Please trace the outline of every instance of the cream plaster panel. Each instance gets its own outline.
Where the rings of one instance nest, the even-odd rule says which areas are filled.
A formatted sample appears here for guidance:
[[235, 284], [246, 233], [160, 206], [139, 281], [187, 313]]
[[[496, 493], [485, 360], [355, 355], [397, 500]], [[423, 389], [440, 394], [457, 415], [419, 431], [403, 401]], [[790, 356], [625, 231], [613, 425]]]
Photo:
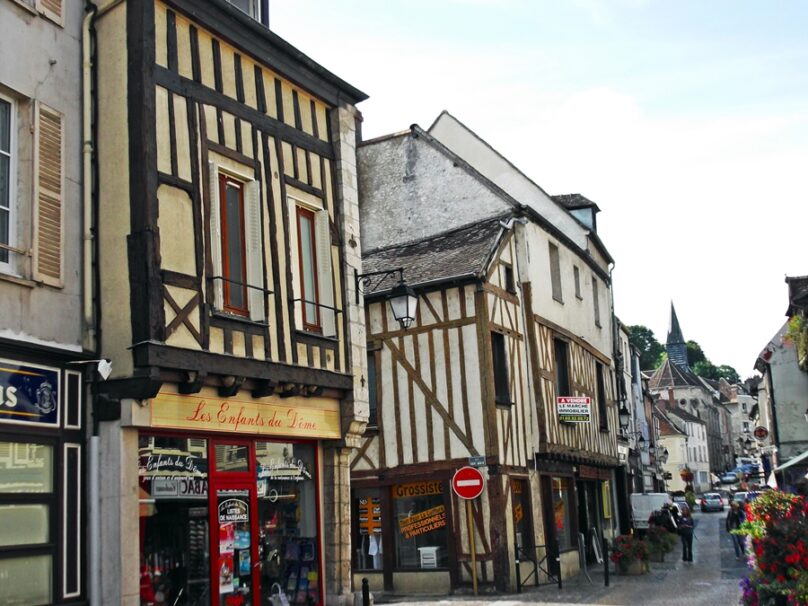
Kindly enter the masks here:
[[[188, 329], [184, 323], [180, 323], [171, 335], [166, 339], [165, 343], [171, 346], [189, 349], [200, 350], [199, 344], [195, 338]], [[167, 325], [176, 315], [168, 303], [164, 301], [164, 307], [166, 318]], [[191, 311], [191, 317], [198, 316], [198, 310]]]
[[298, 95], [300, 110], [302, 130], [308, 134], [313, 135], [311, 104], [311, 98], [303, 93], [298, 91]]
[[171, 174], [171, 149], [169, 128], [168, 107], [168, 90], [158, 86], [155, 92], [156, 115], [155, 119], [158, 126], [156, 130], [157, 148], [157, 167], [159, 171], [167, 174]]
[[314, 187], [322, 189], [321, 166], [321, 160], [320, 156], [312, 152], [310, 153], [311, 173], [312, 171], [311, 179], [311, 183]]
[[466, 379], [471, 421], [471, 435], [474, 445], [481, 454], [485, 449], [485, 436], [483, 424], [473, 420], [484, 418], [482, 387], [483, 378], [479, 372], [480, 366], [477, 342], [476, 325], [467, 325], [461, 329], [463, 333], [464, 343], [464, 353], [466, 372]]
[[273, 74], [267, 70], [263, 69], [262, 72], [263, 76], [264, 92], [266, 100], [266, 114], [273, 118], [277, 119], [277, 105], [275, 83], [275, 78]]
[[308, 353], [306, 345], [301, 343], [297, 343], [296, 345], [298, 360], [298, 365], [305, 366], [309, 366], [308, 357]]
[[284, 117], [284, 122], [288, 125], [293, 127], [295, 126], [294, 113], [294, 106], [291, 86], [285, 81], [281, 80], [282, 102]]
[[315, 112], [315, 119], [317, 120], [318, 128], [318, 134], [320, 139], [326, 141], [328, 140], [327, 118], [326, 115], [327, 109], [323, 106], [318, 103], [317, 102]]
[[208, 139], [215, 142], [219, 143], [218, 134], [217, 114], [215, 108], [212, 106], [205, 105], [203, 108], [206, 130], [206, 135]]
[[294, 167], [293, 152], [291, 144], [286, 142], [282, 142], [281, 146], [283, 159], [284, 171], [284, 175], [294, 177]]
[[126, 348], [132, 344], [130, 306], [130, 293], [126, 239], [129, 232], [129, 194], [128, 119], [126, 98], [127, 84], [127, 60], [125, 36], [120, 35], [126, 28], [126, 11], [124, 5], [111, 10], [97, 25], [98, 45], [105, 50], [98, 55], [99, 128], [98, 139], [98, 150], [101, 160], [99, 176], [99, 194], [101, 202], [100, 231], [100, 245], [104, 252], [101, 256], [101, 273], [104, 277], [104, 286], [100, 295], [103, 308], [104, 355], [113, 360], [113, 378], [129, 376], [132, 370], [132, 354]]
[[237, 98], [236, 90], [235, 71], [235, 55], [232, 48], [226, 44], [222, 43], [220, 47], [223, 93], [227, 96], [233, 99]]
[[319, 347], [312, 347], [311, 354], [311, 360], [309, 361], [309, 365], [315, 368], [319, 368], [321, 364], [321, 351]]
[[256, 94], [255, 75], [255, 63], [245, 56], [242, 56], [242, 73], [244, 92], [244, 103], [250, 107], [257, 110], [258, 107]]
[[176, 150], [178, 169], [178, 176], [187, 181], [191, 181], [191, 157], [190, 140], [188, 127], [187, 98], [177, 95], [173, 95], [174, 109]]
[[384, 347], [381, 351], [379, 370], [381, 378], [380, 401], [389, 402], [389, 405], [379, 407], [379, 414], [381, 414], [385, 431], [381, 434], [384, 444], [387, 466], [393, 468], [400, 464], [397, 454], [397, 434], [400, 430], [396, 422], [395, 413], [392, 374], [394, 368], [389, 348]]
[[203, 29], [198, 29], [198, 42], [201, 80], [204, 85], [211, 89], [215, 89], [214, 63], [213, 59], [212, 40], [211, 36]]
[[212, 353], [224, 353], [224, 331], [220, 328], [211, 326], [209, 336], [209, 351]]
[[266, 360], [265, 352], [264, 341], [263, 337], [256, 335], [252, 335], [252, 344], [253, 358], [260, 360]]
[[170, 270], [189, 275], [196, 275], [194, 232], [192, 201], [185, 191], [166, 185], [161, 185], [158, 189], [159, 212], [158, 226], [162, 235], [160, 239], [161, 253], [161, 268]]
[[308, 183], [309, 179], [308, 171], [306, 161], [306, 152], [301, 148], [297, 148], [296, 151], [298, 171], [298, 180]]
[[[426, 427], [425, 420], [429, 412], [430, 408], [427, 404], [426, 399], [422, 390], [416, 386], [413, 386], [413, 399], [416, 421], [423, 423], [419, 428], [422, 439], [415, 440], [414, 445], [415, 455], [417, 462], [429, 461], [429, 444], [431, 437], [426, 432]], [[414, 367], [418, 370], [419, 374], [424, 378], [426, 383], [429, 384], [428, 371], [429, 358], [428, 345], [428, 334], [422, 334], [420, 335], [414, 335], [411, 341], [414, 341], [413, 347], [417, 348], [419, 364], [415, 364], [415, 357], [412, 358]]]
[[237, 331], [233, 331], [232, 335], [233, 355], [239, 357], [246, 357], [245, 336], [244, 332]]
[[168, 67], [166, 40], [167, 40], [167, 22], [166, 7], [161, 4], [157, 4], [155, 11], [155, 60], [157, 64], [163, 67]]
[[463, 317], [461, 310], [458, 292], [456, 289], [447, 289], [448, 319], [451, 320], [455, 320]]
[[178, 70], [180, 75], [191, 80], [193, 75], [191, 46], [190, 45], [190, 37], [189, 22], [179, 14], [176, 17], [177, 41], [178, 63]]
[[[325, 186], [323, 190], [325, 194], [327, 203], [332, 220], [334, 220], [333, 214], [335, 210], [333, 202], [334, 198], [333, 195], [332, 166], [330, 161], [326, 158], [322, 158], [325, 170]], [[358, 233], [352, 234], [359, 241], [360, 234]]]
[[250, 123], [246, 121], [241, 121], [240, 123], [242, 144], [242, 153], [249, 157], [255, 157], [258, 155], [254, 153], [253, 146], [252, 128]]
[[236, 131], [235, 116], [226, 112], [222, 112], [223, 127], [224, 133], [224, 141], [220, 142], [221, 143], [232, 149], [236, 149]]
[[[185, 306], [194, 296], [196, 292], [192, 290], [169, 285], [165, 285], [166, 290], [181, 308]], [[176, 315], [173, 311], [167, 315], [167, 323], [171, 323], [169, 318], [172, 318]], [[197, 323], [192, 321], [195, 327], [199, 327]], [[189, 315], [189, 319], [193, 320], [193, 318]]]

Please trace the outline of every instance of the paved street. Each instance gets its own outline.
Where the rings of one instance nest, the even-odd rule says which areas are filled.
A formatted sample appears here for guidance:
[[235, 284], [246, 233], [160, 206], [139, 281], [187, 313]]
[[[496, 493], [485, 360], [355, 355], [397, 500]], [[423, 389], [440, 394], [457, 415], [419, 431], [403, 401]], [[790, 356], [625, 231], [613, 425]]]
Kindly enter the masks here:
[[694, 543], [694, 563], [682, 563], [680, 547], [666, 558], [671, 561], [663, 563], [651, 563], [651, 573], [639, 577], [611, 576], [610, 588], [604, 587], [602, 567], [590, 573], [592, 584], [582, 575], [566, 582], [561, 592], [555, 586], [529, 590], [521, 594], [496, 597], [484, 596], [473, 598], [467, 596], [435, 597], [428, 600], [396, 600], [397, 605], [444, 604], [451, 606], [494, 604], [501, 606], [516, 606], [522, 604], [543, 604], [646, 605], [727, 606], [737, 604], [740, 596], [739, 581], [746, 573], [746, 561], [736, 561], [730, 538], [724, 530], [724, 513], [696, 513], [696, 539]]

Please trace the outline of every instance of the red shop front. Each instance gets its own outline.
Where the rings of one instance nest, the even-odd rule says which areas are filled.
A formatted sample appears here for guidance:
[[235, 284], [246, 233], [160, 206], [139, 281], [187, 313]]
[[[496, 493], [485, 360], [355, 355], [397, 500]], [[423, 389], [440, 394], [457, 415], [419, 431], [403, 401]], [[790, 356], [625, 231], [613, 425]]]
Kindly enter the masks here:
[[323, 546], [320, 512], [321, 495], [319, 441], [292, 437], [177, 432], [172, 430], [140, 430], [138, 438], [140, 572], [140, 606], [248, 606], [282, 603], [284, 597], [291, 604], [323, 604]]

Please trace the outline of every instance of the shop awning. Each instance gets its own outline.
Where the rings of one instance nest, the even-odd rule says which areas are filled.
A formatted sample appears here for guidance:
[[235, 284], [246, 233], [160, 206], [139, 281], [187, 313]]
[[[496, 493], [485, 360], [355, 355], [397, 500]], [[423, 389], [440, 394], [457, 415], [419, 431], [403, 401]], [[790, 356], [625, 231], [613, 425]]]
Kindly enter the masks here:
[[790, 467], [796, 464], [798, 464], [804, 461], [808, 461], [808, 450], [799, 455], [794, 457], [793, 457], [785, 463], [779, 466], [772, 471], [778, 472]]

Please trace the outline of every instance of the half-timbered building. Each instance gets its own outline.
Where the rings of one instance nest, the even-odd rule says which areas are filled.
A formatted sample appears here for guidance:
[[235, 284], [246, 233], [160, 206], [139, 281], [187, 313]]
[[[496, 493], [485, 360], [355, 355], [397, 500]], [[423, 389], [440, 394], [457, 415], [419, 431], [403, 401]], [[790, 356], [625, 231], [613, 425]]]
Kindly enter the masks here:
[[350, 594], [348, 455], [367, 423], [364, 317], [355, 303], [353, 273], [360, 268], [355, 166], [356, 104], [366, 96], [269, 31], [266, 0], [97, 1], [93, 20], [98, 180], [102, 350], [113, 362], [113, 376], [101, 386], [96, 408], [101, 455], [98, 559], [93, 560], [96, 604], [265, 604], [282, 592], [294, 604], [344, 603]]
[[[479, 581], [503, 590], [515, 588], [517, 561], [547, 555], [546, 545], [560, 545], [563, 575], [578, 569], [579, 528], [584, 537], [583, 549], [591, 548], [593, 538], [612, 530], [612, 478], [617, 462], [608, 257], [595, 238], [587, 238], [588, 228], [534, 185], [545, 199], [525, 203], [465, 158], [485, 155], [469, 147], [475, 140], [490, 148], [470, 131], [426, 130], [414, 126], [402, 133], [364, 142], [358, 150], [364, 269], [378, 271], [402, 268], [407, 282], [420, 295], [416, 321], [404, 332], [393, 321], [383, 297], [395, 282], [381, 282], [366, 299], [371, 424], [351, 463], [355, 578], [367, 577], [375, 589], [389, 591], [450, 591], [472, 582], [472, 561]], [[473, 524], [467, 528], [463, 503], [449, 488], [454, 471], [470, 462], [482, 466], [487, 489], [473, 504]], [[584, 407], [574, 425], [560, 422], [556, 398], [579, 398]], [[544, 205], [560, 219], [555, 223], [539, 210]]]

